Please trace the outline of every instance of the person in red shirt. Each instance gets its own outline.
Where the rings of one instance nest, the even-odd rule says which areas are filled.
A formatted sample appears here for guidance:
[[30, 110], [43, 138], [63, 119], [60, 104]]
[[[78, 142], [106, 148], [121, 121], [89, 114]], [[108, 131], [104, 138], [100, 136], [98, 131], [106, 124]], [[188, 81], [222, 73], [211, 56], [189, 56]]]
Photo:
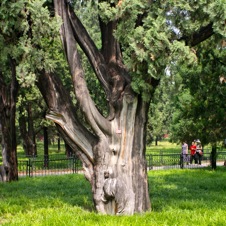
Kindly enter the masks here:
[[190, 147], [190, 152], [191, 156], [190, 160], [190, 164], [192, 164], [194, 158], [195, 161], [195, 164], [199, 163], [197, 162], [196, 151], [196, 143], [194, 142], [192, 142], [192, 145]]

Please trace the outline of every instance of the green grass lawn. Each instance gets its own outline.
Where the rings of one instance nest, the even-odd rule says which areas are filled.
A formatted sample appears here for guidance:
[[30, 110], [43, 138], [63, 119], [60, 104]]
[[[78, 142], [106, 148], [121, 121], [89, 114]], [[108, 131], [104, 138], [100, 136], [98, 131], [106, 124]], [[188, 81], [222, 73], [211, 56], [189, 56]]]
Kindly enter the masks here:
[[146, 147], [146, 154], [152, 154], [169, 153], [180, 153], [181, 149], [181, 145], [179, 144], [174, 143], [170, 143], [170, 142], [166, 140], [161, 140], [163, 141], [159, 141], [157, 147], [154, 143], [154, 142], [150, 145]]
[[152, 203], [152, 211], [142, 214], [137, 214], [133, 216], [105, 216], [95, 213], [92, 202], [91, 189], [89, 183], [85, 180], [83, 175], [79, 175], [75, 174], [71, 175], [39, 177], [31, 178], [21, 178], [18, 182], [4, 183], [0, 183], [0, 225], [10, 225], [27, 226], [31, 225], [56, 226], [85, 226], [89, 225], [96, 226], [123, 226], [127, 225], [144, 226], [173, 226], [180, 225], [184, 226], [188, 225], [201, 226], [221, 226], [225, 225], [226, 219], [226, 168], [218, 168], [215, 172], [207, 168], [205, 169], [184, 170], [178, 169], [163, 171], [150, 171], [149, 174], [150, 195]]

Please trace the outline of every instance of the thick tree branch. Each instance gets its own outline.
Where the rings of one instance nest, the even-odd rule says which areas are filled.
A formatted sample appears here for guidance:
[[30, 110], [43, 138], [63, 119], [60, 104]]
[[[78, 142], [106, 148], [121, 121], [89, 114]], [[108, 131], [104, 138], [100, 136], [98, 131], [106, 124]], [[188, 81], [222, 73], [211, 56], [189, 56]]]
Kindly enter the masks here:
[[110, 21], [107, 23], [103, 22], [100, 17], [99, 20], [101, 30], [102, 48], [102, 52], [104, 56], [104, 58], [107, 63], [112, 62], [122, 62], [122, 57], [120, 47], [118, 42], [114, 36], [115, 35], [113, 35], [117, 25], [117, 21]]
[[92, 163], [93, 161], [93, 157], [92, 146], [79, 128], [74, 126], [73, 127], [69, 126], [65, 119], [63, 115], [57, 112], [50, 111], [46, 114], [46, 118], [51, 120], [62, 128], [63, 131], [67, 134], [67, 138], [71, 139], [70, 140], [70, 145], [71, 141], [81, 148], [80, 149], [83, 151], [83, 152], [88, 158]]
[[213, 27], [212, 28], [213, 24], [214, 23], [210, 23], [206, 26], [199, 29], [201, 30], [195, 32], [189, 36], [184, 36], [179, 39], [180, 40], [184, 40], [186, 44], [187, 45], [191, 46], [195, 46], [204, 41], [210, 37], [214, 34]]
[[103, 22], [99, 16], [99, 22], [101, 31], [102, 47], [102, 53], [107, 64], [108, 68], [109, 75], [111, 76], [111, 82], [110, 86], [111, 90], [111, 98], [109, 99], [110, 109], [108, 119], [111, 120], [115, 117], [116, 113], [120, 111], [121, 105], [122, 96], [126, 88], [130, 83], [131, 79], [123, 63], [122, 56], [122, 54], [119, 43], [116, 38], [115, 39], [114, 33], [117, 27], [117, 21], [110, 21], [107, 23]]
[[93, 159], [91, 162], [90, 160], [87, 156], [86, 153], [83, 152], [76, 143], [72, 142], [71, 141], [71, 140], [67, 133], [63, 130], [61, 126], [57, 125], [57, 128], [63, 138], [66, 142], [68, 144], [70, 144], [70, 146], [74, 152], [75, 152], [77, 157], [82, 161], [84, 172], [84, 174], [87, 180], [91, 182], [90, 183], [92, 182], [93, 170], [93, 164], [94, 166]]
[[70, 21], [73, 34], [80, 47], [81, 47], [84, 52], [89, 60], [97, 76], [97, 77], [103, 86], [104, 89], [107, 95], [108, 96], [109, 96], [110, 90], [109, 84], [111, 79], [107, 72], [105, 60], [97, 48], [95, 44], [89, 35], [87, 31], [74, 12], [73, 8], [69, 5], [67, 5], [68, 10], [68, 14]]
[[[61, 36], [65, 51], [72, 77], [75, 93], [83, 111], [93, 130], [98, 137], [104, 136], [104, 132], [110, 131], [110, 125], [108, 121], [100, 114], [90, 96], [85, 79], [84, 74], [84, 70], [83, 70], [79, 54], [76, 46], [75, 31], [72, 25], [68, 10], [68, 4], [63, 1], [59, 0], [55, 0], [55, 4], [57, 12], [62, 18], [63, 24], [61, 27]], [[97, 66], [100, 67], [100, 65]]]
[[[50, 110], [46, 117], [50, 119], [61, 127], [65, 132], [70, 139], [71, 143], [75, 143], [86, 155], [89, 160], [93, 163], [93, 150], [92, 146], [96, 143], [97, 138], [92, 135], [80, 122], [75, 116], [76, 114], [76, 109], [74, 109], [73, 105], [69, 97], [69, 95], [64, 88], [59, 78], [53, 74], [48, 74], [41, 71], [37, 84], [40, 91], [45, 99], [47, 105]], [[69, 144], [71, 147], [70, 143]]]

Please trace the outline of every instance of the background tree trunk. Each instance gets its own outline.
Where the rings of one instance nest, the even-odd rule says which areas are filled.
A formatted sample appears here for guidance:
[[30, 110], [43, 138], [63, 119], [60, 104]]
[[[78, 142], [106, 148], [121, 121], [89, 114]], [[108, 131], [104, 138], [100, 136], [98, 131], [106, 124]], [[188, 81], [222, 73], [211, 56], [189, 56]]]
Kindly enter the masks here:
[[48, 131], [48, 127], [44, 126], [43, 128], [44, 144], [44, 167], [47, 168], [49, 167], [49, 150], [48, 148], [49, 144]]
[[57, 133], [57, 140], [58, 152], [60, 152], [61, 148], [61, 142], [60, 135], [61, 134]]
[[37, 150], [35, 136], [33, 124], [33, 120], [31, 107], [31, 103], [28, 103], [26, 107], [27, 117], [24, 114], [24, 110], [21, 105], [19, 109], [20, 114], [19, 117], [19, 121], [20, 133], [22, 138], [23, 146], [26, 156], [36, 156], [37, 154]]
[[67, 157], [71, 157], [73, 154], [74, 153], [71, 147], [65, 142], [65, 153]]
[[16, 105], [16, 101], [18, 90], [18, 83], [16, 79], [16, 68], [15, 63], [13, 59], [9, 59], [10, 64], [11, 68], [11, 73], [12, 77], [11, 82], [8, 86], [3, 80], [3, 76], [4, 75], [0, 74], [0, 114], [2, 138], [2, 151], [3, 165], [8, 166], [9, 170], [9, 181], [18, 180], [17, 157], [17, 151], [16, 130], [15, 121]]
[[30, 139], [30, 154], [34, 156], [38, 155], [37, 154], [37, 150], [35, 136], [34, 128], [33, 119], [32, 106], [30, 102], [29, 101], [27, 106], [28, 120], [28, 135]]
[[212, 169], [214, 169], [215, 171], [216, 167], [216, 163], [217, 151], [216, 144], [212, 146], [211, 157], [211, 163]]

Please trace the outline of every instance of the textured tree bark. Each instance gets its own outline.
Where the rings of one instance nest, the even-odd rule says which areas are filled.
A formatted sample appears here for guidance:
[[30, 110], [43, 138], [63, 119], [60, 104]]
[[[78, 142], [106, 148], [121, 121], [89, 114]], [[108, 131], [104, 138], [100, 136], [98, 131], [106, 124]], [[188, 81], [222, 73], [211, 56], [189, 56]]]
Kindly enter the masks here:
[[9, 167], [5, 165], [0, 165], [0, 181], [4, 182], [8, 182], [9, 180]]
[[[38, 84], [43, 96], [48, 97], [55, 96], [55, 103], [63, 102], [63, 105], [60, 104], [52, 105], [51, 98], [47, 98], [47, 104], [51, 110], [47, 117], [52, 120], [58, 125], [63, 137], [76, 153], [78, 157], [82, 160], [86, 177], [90, 182], [92, 186], [93, 197], [96, 208], [99, 212], [109, 214], [132, 214], [135, 212], [143, 212], [150, 209], [150, 203], [148, 191], [148, 187], [145, 154], [145, 143], [144, 138], [148, 104], [143, 103], [140, 97], [140, 99], [130, 91], [124, 94], [123, 99], [122, 108], [118, 116], [109, 122], [109, 130], [101, 132], [98, 137], [93, 137], [89, 131], [83, 134], [85, 141], [75, 137], [80, 135], [78, 130], [79, 124], [73, 118], [77, 110], [70, 112], [70, 102], [66, 102], [68, 95], [66, 92], [61, 96], [56, 87], [61, 86], [59, 80], [53, 78], [56, 76], [47, 74], [40, 77]], [[57, 85], [53, 83], [45, 83], [47, 77], [51, 77], [51, 81], [59, 82]], [[45, 89], [41, 89], [44, 85]]]
[[2, 152], [3, 166], [8, 168], [8, 181], [18, 180], [17, 158], [17, 154], [16, 149], [17, 151], [16, 132], [15, 120], [16, 106], [16, 101], [18, 90], [18, 84], [16, 79], [16, 75], [15, 64], [14, 60], [10, 59], [11, 72], [12, 72], [11, 82], [8, 86], [5, 82], [4, 83], [2, 74], [0, 74], [0, 119], [2, 138]]
[[[101, 165], [106, 165], [106, 169], [103, 169], [105, 179], [104, 184], [100, 186], [100, 190], [103, 189], [102, 194], [102, 199], [105, 203], [105, 212], [107, 209], [107, 213], [118, 214], [132, 214], [135, 212], [143, 212], [150, 209], [150, 205], [147, 180], [145, 155], [144, 153], [145, 145], [144, 141], [146, 117], [145, 107], [141, 108], [142, 102], [140, 98], [139, 102], [137, 97], [129, 94], [126, 94], [123, 99], [123, 103], [122, 110], [118, 118], [115, 118], [111, 123], [111, 127], [112, 133], [108, 140], [108, 151], [104, 155], [104, 163]], [[95, 171], [99, 176], [99, 177], [103, 179], [102, 170], [98, 171], [100, 172]], [[96, 194], [98, 194], [97, 190]]]

